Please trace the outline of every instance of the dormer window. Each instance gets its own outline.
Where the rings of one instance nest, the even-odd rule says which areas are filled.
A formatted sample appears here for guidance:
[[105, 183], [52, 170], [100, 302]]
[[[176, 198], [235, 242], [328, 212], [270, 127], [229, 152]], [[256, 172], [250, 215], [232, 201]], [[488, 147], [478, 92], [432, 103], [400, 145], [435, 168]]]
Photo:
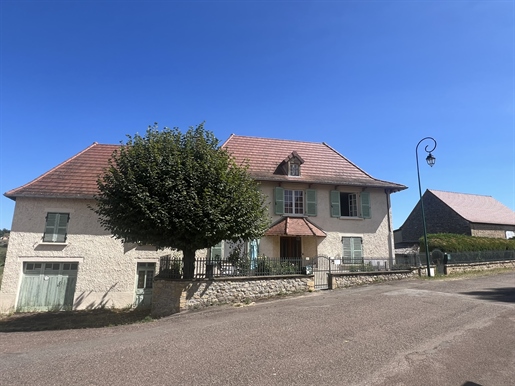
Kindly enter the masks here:
[[288, 175], [291, 176], [300, 176], [300, 161], [296, 158], [295, 158], [289, 161], [289, 171]]

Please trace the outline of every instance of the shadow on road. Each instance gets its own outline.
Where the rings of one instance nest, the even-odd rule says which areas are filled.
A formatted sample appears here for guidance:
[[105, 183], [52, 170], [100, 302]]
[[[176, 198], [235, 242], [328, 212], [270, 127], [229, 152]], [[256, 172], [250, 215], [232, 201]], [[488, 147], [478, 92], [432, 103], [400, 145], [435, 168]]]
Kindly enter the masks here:
[[96, 310], [68, 311], [31, 313], [16, 313], [12, 315], [4, 317], [0, 316], [0, 332], [22, 332], [52, 330], [79, 329], [86, 328], [97, 328], [137, 323], [152, 321], [149, 310], [123, 310], [97, 309]]
[[479, 291], [461, 292], [461, 294], [473, 296], [481, 299], [494, 301], [501, 302], [515, 303], [515, 287], [507, 287], [505, 288], [496, 288]]

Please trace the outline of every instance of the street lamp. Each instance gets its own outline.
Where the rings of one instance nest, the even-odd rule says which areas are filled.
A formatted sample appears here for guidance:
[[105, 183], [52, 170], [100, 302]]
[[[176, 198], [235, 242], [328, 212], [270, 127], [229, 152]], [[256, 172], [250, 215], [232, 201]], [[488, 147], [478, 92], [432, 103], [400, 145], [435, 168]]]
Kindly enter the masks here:
[[430, 267], [429, 251], [427, 239], [427, 232], [425, 214], [421, 188], [419, 168], [418, 153], [418, 145], [425, 140], [429, 140], [433, 141], [434, 145], [431, 149], [428, 149], [430, 145], [426, 145], [424, 149], [428, 154], [426, 161], [431, 168], [435, 163], [436, 158], [430, 153], [435, 150], [437, 144], [434, 138], [430, 137], [426, 137], [419, 141], [416, 147], [416, 158], [417, 170], [419, 193], [422, 214], [423, 226], [424, 241], [426, 258], [427, 268], [427, 276], [429, 277], [431, 276]]

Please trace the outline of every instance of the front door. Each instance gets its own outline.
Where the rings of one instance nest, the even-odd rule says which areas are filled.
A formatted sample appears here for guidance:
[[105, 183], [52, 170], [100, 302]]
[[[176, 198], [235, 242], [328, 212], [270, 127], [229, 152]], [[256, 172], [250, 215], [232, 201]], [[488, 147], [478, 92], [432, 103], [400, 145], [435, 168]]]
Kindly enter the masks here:
[[49, 311], [70, 310], [73, 306], [74, 295], [77, 278], [78, 263], [73, 263], [61, 262], [57, 263], [49, 262], [25, 262], [23, 265], [23, 275], [18, 300], [17, 311], [21, 312], [40, 311]]
[[280, 258], [281, 262], [287, 262], [297, 264], [300, 268], [302, 264], [301, 259], [302, 256], [301, 239], [300, 237], [280, 237]]
[[152, 296], [153, 280], [155, 272], [155, 263], [137, 263], [136, 285], [134, 307], [139, 308], [150, 308], [152, 300]]

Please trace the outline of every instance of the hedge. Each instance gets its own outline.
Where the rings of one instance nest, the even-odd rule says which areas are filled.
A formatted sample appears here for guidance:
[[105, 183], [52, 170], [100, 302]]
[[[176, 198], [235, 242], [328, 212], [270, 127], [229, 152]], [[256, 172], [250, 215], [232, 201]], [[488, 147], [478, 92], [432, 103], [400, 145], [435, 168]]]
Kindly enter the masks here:
[[[505, 239], [497, 238], [479, 237], [463, 235], [443, 233], [438, 234], [427, 234], [429, 250], [438, 249], [445, 253], [476, 251], [492, 251], [515, 250], [515, 239]], [[420, 249], [421, 251], [425, 250], [424, 238], [422, 236], [419, 240]]]

